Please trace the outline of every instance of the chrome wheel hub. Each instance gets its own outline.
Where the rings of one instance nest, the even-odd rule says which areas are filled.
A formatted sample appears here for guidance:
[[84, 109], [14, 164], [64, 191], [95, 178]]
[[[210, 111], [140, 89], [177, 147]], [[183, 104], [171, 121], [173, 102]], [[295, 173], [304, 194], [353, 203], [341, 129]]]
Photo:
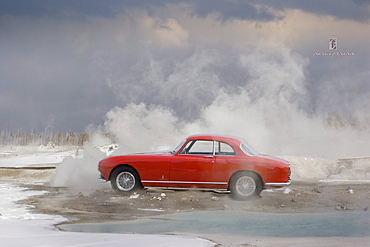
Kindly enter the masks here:
[[129, 191], [133, 189], [135, 185], [135, 178], [133, 174], [128, 172], [123, 172], [119, 174], [116, 179], [116, 183], [119, 190], [124, 191]]
[[250, 196], [254, 194], [256, 190], [256, 184], [253, 178], [252, 178], [248, 176], [242, 176], [244, 177], [240, 177], [236, 182], [236, 190], [239, 195], [247, 197], [248, 196]]

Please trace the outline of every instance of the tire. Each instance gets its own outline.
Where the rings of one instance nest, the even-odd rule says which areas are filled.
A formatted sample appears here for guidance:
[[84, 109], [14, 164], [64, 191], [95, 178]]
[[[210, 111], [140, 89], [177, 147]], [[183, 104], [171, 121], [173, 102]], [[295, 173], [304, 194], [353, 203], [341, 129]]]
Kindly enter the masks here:
[[139, 189], [143, 187], [142, 186], [138, 174], [133, 168], [129, 167], [120, 167], [113, 171], [113, 172], [110, 179], [113, 190], [123, 193], [130, 193]]
[[257, 174], [250, 172], [238, 172], [231, 177], [229, 187], [230, 192], [231, 190], [231, 195], [234, 199], [241, 200], [245, 200], [250, 199], [250, 198], [259, 196], [263, 188], [261, 180]]

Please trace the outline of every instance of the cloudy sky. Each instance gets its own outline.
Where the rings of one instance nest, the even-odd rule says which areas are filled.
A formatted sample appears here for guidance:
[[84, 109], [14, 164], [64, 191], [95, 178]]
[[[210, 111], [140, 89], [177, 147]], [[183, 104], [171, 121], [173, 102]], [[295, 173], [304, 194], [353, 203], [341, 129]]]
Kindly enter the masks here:
[[[317, 118], [325, 119], [339, 115], [345, 119], [353, 118], [366, 125], [370, 120], [370, 4], [367, 0], [289, 1], [264, 0], [246, 1], [241, 0], [159, 1], [139, 0], [131, 1], [109, 0], [104, 1], [90, 0], [47, 0], [0, 0], [0, 125], [3, 129], [31, 131], [42, 131], [49, 126], [55, 131], [71, 131], [82, 132], [89, 126], [107, 126], [115, 121], [117, 114], [125, 114], [124, 119], [137, 117], [142, 125], [144, 116], [160, 111], [177, 126], [192, 126], [200, 123], [209, 127], [209, 123], [220, 122], [227, 126], [227, 120], [240, 115], [244, 116], [239, 122], [255, 123], [247, 127], [256, 132], [261, 121], [266, 128], [276, 125], [283, 125], [286, 119]], [[329, 50], [329, 40], [333, 37], [337, 38], [337, 50]], [[145, 120], [152, 123], [163, 121], [163, 116], [159, 114], [157, 118]], [[214, 125], [213, 131], [227, 131]], [[327, 56], [334, 52], [345, 54]]]

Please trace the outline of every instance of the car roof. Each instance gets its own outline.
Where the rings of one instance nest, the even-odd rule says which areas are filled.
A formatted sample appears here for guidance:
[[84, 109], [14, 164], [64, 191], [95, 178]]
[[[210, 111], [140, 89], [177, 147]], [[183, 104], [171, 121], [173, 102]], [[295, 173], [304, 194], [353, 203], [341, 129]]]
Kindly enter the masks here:
[[213, 140], [217, 141], [232, 142], [236, 142], [240, 143], [243, 142], [243, 139], [237, 137], [221, 135], [217, 135], [203, 134], [196, 134], [198, 135], [193, 135], [188, 137], [187, 139], [190, 140], [200, 139]]

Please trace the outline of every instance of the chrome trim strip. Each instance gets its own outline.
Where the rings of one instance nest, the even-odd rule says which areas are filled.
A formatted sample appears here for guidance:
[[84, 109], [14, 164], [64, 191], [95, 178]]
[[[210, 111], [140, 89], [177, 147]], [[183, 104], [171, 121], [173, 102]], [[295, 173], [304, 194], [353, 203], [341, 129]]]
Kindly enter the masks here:
[[290, 180], [287, 181], [289, 182], [281, 183], [265, 183], [265, 186], [271, 186], [275, 187], [286, 186], [290, 185], [292, 181]]
[[196, 182], [180, 181], [144, 181], [146, 180], [142, 181], [142, 183], [166, 183], [170, 184], [168, 183], [177, 184], [213, 184], [222, 185], [226, 185], [229, 183], [225, 182]]
[[174, 183], [187, 184], [221, 184], [219, 185], [223, 184], [221, 185], [225, 184], [229, 184], [226, 182], [193, 182], [177, 181], [170, 181], [170, 183]]
[[143, 183], [170, 183], [170, 181], [143, 181], [145, 180], [141, 181]]

